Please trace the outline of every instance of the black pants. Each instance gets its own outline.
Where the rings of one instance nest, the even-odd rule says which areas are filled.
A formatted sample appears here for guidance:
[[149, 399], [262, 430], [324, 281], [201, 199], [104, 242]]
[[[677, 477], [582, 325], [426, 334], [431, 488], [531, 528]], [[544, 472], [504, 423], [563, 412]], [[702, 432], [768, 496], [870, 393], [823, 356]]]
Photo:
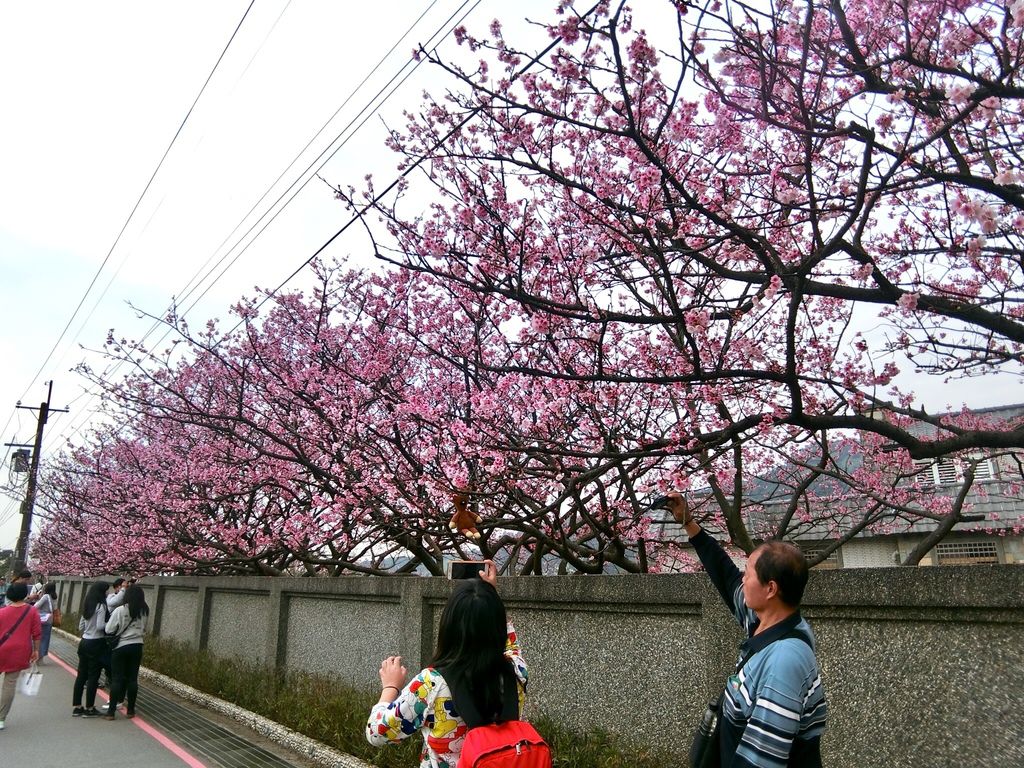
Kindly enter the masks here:
[[77, 673], [73, 689], [73, 707], [81, 706], [82, 702], [83, 688], [85, 692], [85, 707], [90, 708], [95, 706], [96, 693], [101, 666], [101, 659], [106, 647], [106, 642], [104, 638], [96, 639], [81, 639], [77, 650], [79, 659]]
[[120, 645], [112, 651], [111, 661], [113, 676], [110, 694], [109, 713], [113, 714], [117, 706], [122, 700], [126, 700], [127, 706], [127, 713], [134, 714], [138, 688], [138, 674], [143, 654], [143, 643], [133, 643], [126, 645]]
[[105, 645], [100, 659], [101, 671], [106, 674], [106, 686], [110, 686], [112, 682], [113, 672], [112, 674], [111, 649]]

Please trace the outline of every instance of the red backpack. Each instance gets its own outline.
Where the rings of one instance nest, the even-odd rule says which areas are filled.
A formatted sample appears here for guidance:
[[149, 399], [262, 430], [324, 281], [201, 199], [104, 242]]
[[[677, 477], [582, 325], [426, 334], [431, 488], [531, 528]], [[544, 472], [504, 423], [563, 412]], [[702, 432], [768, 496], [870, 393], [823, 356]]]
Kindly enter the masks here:
[[485, 718], [481, 716], [462, 682], [454, 676], [445, 675], [445, 669], [440, 669], [441, 673], [449, 684], [456, 709], [470, 728], [464, 740], [457, 768], [553, 768], [551, 749], [532, 725], [518, 719], [518, 692], [516, 678], [509, 669], [503, 681], [502, 710], [498, 716]]
[[480, 726], [469, 731], [464, 742], [457, 768], [552, 768], [552, 755], [549, 747], [531, 724], [517, 719], [503, 723]]

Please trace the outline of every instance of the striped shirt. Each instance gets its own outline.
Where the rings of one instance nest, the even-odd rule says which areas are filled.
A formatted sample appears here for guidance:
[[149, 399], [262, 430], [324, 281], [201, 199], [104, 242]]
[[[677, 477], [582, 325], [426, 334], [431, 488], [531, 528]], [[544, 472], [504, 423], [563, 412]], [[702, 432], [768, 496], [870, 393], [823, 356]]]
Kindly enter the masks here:
[[740, 659], [749, 658], [740, 670], [730, 677], [725, 687], [721, 710], [720, 745], [723, 768], [783, 768], [787, 766], [814, 768], [821, 765], [820, 739], [825, 727], [827, 708], [814, 648], [814, 637], [811, 628], [798, 612], [757, 635], [758, 617], [744, 602], [741, 575], [733, 562], [712, 537], [702, 531], [690, 539], [713, 583], [747, 636], [741, 647]]

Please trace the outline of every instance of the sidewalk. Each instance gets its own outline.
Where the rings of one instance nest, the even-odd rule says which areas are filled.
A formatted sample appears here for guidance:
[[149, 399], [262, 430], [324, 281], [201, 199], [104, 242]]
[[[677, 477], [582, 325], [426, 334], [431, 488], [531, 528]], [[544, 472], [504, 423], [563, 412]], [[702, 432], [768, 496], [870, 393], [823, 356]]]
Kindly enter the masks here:
[[[197, 707], [183, 705], [145, 686], [140, 687], [136, 718], [128, 721], [120, 710], [114, 722], [98, 718], [71, 718], [72, 690], [77, 662], [76, 647], [54, 634], [46, 665], [39, 667], [44, 673], [40, 693], [35, 698], [17, 694], [0, 739], [0, 764], [14, 768], [109, 768], [113, 766], [159, 768], [306, 768], [306, 761], [269, 752], [237, 727], [230, 729], [215, 722], [215, 716]], [[97, 696], [97, 710], [106, 706], [106, 692], [100, 689]]]

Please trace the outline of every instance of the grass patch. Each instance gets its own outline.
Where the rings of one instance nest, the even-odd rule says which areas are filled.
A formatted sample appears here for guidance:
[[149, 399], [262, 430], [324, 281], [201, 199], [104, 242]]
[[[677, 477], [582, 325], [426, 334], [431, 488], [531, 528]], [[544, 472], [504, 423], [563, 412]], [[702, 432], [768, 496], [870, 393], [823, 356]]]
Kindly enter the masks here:
[[662, 768], [675, 765], [686, 765], [688, 758], [684, 755], [673, 757], [660, 752], [644, 748], [625, 747], [618, 738], [601, 729], [582, 734], [554, 723], [546, 717], [532, 719], [532, 723], [552, 748], [554, 768]]
[[184, 643], [152, 637], [145, 640], [144, 665], [185, 684], [273, 720], [343, 752], [354, 755], [382, 768], [409, 768], [418, 764], [423, 739], [411, 738], [399, 746], [378, 749], [369, 745], [364, 736], [367, 717], [372, 706], [379, 699], [376, 692], [356, 690], [330, 677], [294, 671], [284, 671], [236, 658], [225, 658], [214, 656], [205, 651], [196, 652]]
[[[366, 742], [364, 732], [367, 717], [372, 706], [378, 699], [378, 692], [355, 689], [333, 678], [301, 672], [279, 670], [240, 659], [214, 656], [205, 651], [196, 652], [187, 644], [148, 635], [145, 644], [143, 665], [192, 687], [264, 716], [341, 751], [358, 757], [380, 768], [413, 768], [418, 765], [423, 741], [417, 734], [400, 745], [376, 749]], [[667, 765], [686, 764], [684, 755], [675, 756], [623, 746], [613, 735], [601, 730], [581, 734], [556, 724], [547, 718], [535, 718], [533, 723], [552, 747], [555, 768], [661, 768]], [[62, 629], [77, 634], [78, 616], [66, 615]]]

